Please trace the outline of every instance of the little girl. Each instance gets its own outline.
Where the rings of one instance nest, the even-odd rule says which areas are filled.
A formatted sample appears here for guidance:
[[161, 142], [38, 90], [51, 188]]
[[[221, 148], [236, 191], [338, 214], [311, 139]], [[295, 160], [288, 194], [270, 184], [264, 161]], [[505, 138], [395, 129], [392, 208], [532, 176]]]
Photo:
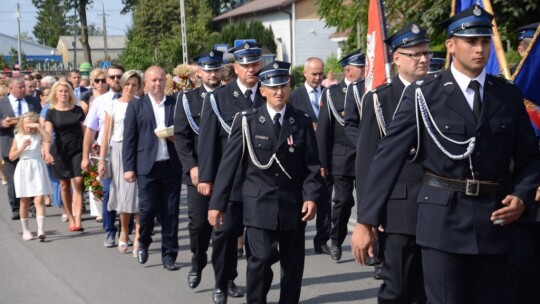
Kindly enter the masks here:
[[34, 239], [28, 227], [28, 210], [30, 203], [30, 198], [34, 196], [34, 204], [36, 208], [36, 216], [38, 228], [38, 238], [42, 243], [46, 237], [43, 228], [45, 215], [45, 211], [42, 199], [44, 195], [48, 195], [52, 193], [46, 165], [42, 158], [41, 147], [41, 141], [50, 142], [52, 141], [51, 135], [39, 124], [39, 115], [34, 112], [28, 112], [21, 116], [16, 126], [14, 140], [9, 155], [9, 159], [13, 161], [19, 158], [14, 174], [14, 181], [16, 197], [20, 199], [20, 220], [22, 225], [23, 233], [22, 238], [27, 241]]

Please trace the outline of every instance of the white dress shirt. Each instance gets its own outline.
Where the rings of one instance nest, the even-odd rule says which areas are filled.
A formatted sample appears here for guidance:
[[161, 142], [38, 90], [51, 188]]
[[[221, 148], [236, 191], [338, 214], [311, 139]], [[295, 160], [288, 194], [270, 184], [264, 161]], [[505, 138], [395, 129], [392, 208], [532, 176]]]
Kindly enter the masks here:
[[15, 117], [17, 117], [29, 111], [29, 109], [27, 101], [23, 98], [21, 100], [21, 113], [18, 113], [18, 109], [19, 103], [16, 98], [12, 95], [8, 95], [8, 96], [13, 112]]
[[472, 79], [464, 74], [458, 71], [452, 63], [451, 68], [452, 74], [456, 81], [459, 87], [463, 93], [472, 111], [473, 108], [474, 96], [474, 90], [471, 88], [469, 88], [469, 85], [472, 80], [477, 80], [480, 84], [480, 98], [483, 104], [483, 99], [484, 87], [486, 76], [485, 67], [482, 71], [476, 78]]
[[[155, 118], [156, 122], [156, 128], [163, 128], [167, 127], [165, 124], [165, 102], [166, 98], [165, 94], [159, 104], [154, 99], [149, 93], [148, 96], [150, 98]], [[166, 139], [162, 138], [158, 138], [158, 145], [156, 157], [156, 161], [162, 161], [170, 159], [167, 148]]]

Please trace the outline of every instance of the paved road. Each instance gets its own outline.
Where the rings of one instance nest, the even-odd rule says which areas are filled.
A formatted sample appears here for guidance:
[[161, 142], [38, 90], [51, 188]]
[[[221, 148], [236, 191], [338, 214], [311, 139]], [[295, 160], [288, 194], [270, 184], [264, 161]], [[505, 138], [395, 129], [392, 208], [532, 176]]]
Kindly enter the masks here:
[[[146, 265], [141, 265], [129, 254], [122, 254], [115, 248], [104, 248], [102, 244], [104, 235], [100, 224], [95, 222], [88, 214], [84, 215], [83, 225], [87, 231], [78, 235], [68, 231], [66, 223], [60, 221], [60, 209], [53, 207], [47, 208], [46, 231], [48, 237], [46, 243], [40, 243], [36, 240], [27, 242], [22, 241], [20, 222], [11, 220], [11, 213], [7, 203], [6, 186], [0, 186], [0, 303], [70, 303], [118, 303], [127, 304], [150, 303], [211, 303], [211, 293], [213, 285], [213, 272], [210, 265], [204, 269], [202, 281], [198, 288], [194, 290], [188, 288], [186, 279], [189, 269], [190, 259], [185, 191], [182, 192], [179, 233], [180, 251], [177, 262], [182, 268], [175, 272], [164, 271], [160, 262], [159, 232], [150, 248], [150, 256]], [[301, 298], [301, 303], [311, 304], [322, 303], [376, 303], [376, 292], [381, 281], [376, 281], [371, 278], [372, 268], [358, 266], [350, 254], [349, 237], [344, 245], [343, 260], [336, 264], [329, 256], [314, 255], [311, 240], [314, 235], [314, 225], [312, 221], [307, 227], [306, 240], [306, 261]], [[279, 267], [276, 263], [274, 267], [274, 280], [268, 299], [270, 303], [276, 303], [279, 296]], [[240, 275], [235, 282], [241, 286], [245, 286], [246, 260], [241, 258], [238, 268]], [[229, 303], [246, 303], [245, 298], [236, 299], [230, 298]], [[35, 236], [36, 226], [35, 219], [30, 219], [30, 226]]]

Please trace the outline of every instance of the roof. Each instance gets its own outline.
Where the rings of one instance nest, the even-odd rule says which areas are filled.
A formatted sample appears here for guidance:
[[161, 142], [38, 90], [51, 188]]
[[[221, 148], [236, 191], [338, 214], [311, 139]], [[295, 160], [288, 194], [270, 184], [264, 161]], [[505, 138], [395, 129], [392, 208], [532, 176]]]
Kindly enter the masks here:
[[[24, 54], [28, 56], [31, 55], [50, 55], [52, 51], [53, 55], [55, 50], [56, 49], [43, 45], [23, 40], [21, 40], [21, 49]], [[9, 55], [11, 48], [18, 49], [18, 39], [15, 37], [0, 33], [0, 55]]]
[[254, 14], [259, 13], [265, 11], [277, 10], [285, 8], [292, 4], [295, 0], [255, 0], [245, 4], [230, 11], [220, 15], [216, 16], [212, 21], [219, 21], [246, 15]]
[[[107, 49], [124, 49], [127, 43], [127, 37], [123, 35], [107, 35]], [[91, 49], [104, 49], [104, 36], [89, 36], [88, 38], [89, 44]], [[73, 36], [59, 36], [59, 42], [62, 41], [65, 47], [69, 50], [73, 49], [72, 42], [73, 44]], [[83, 49], [80, 41], [80, 36], [77, 36], [77, 49]]]
[[328, 37], [331, 41], [339, 42], [342, 41], [346, 41], [351, 33], [351, 30], [349, 29], [346, 30], [337, 32], [335, 32]]

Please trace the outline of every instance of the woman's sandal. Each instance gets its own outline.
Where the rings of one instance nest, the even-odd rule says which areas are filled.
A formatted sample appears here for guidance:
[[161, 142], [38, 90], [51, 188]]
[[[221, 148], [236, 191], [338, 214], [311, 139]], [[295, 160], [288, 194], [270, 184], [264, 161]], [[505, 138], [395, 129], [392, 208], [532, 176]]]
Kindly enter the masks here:
[[119, 241], [118, 244], [118, 249], [119, 251], [124, 253], [128, 251], [128, 244], [127, 242]]
[[132, 256], [136, 258], [138, 257], [139, 243], [140, 242], [134, 242], [132, 254]]

